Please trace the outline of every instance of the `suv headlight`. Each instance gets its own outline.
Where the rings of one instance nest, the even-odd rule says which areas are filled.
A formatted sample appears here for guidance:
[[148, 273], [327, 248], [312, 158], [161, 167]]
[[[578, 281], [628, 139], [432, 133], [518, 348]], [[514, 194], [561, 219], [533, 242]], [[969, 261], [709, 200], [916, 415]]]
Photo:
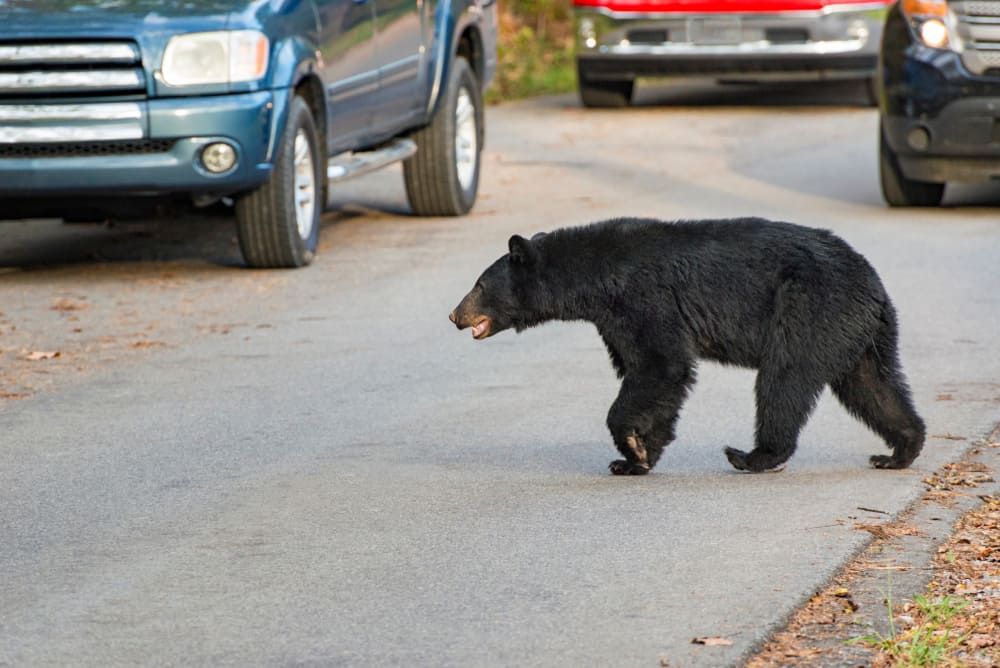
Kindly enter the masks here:
[[219, 31], [185, 34], [172, 37], [164, 52], [161, 75], [164, 82], [172, 86], [184, 86], [252, 81], [262, 78], [267, 70], [269, 59], [269, 42], [266, 36], [255, 30]]
[[945, 0], [902, 0], [900, 6], [905, 15], [909, 17], [922, 42], [927, 46], [933, 48], [944, 48], [949, 45], [948, 8]]

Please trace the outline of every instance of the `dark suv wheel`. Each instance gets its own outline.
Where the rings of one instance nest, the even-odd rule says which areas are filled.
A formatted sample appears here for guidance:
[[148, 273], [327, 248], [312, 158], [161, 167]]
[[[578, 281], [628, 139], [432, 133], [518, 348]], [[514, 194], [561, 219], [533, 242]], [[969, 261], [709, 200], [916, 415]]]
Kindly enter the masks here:
[[929, 207], [938, 206], [942, 200], [945, 187], [945, 183], [938, 183], [917, 181], [906, 178], [900, 167], [898, 159], [886, 140], [884, 131], [880, 123], [879, 162], [879, 172], [881, 189], [885, 202], [893, 207]]

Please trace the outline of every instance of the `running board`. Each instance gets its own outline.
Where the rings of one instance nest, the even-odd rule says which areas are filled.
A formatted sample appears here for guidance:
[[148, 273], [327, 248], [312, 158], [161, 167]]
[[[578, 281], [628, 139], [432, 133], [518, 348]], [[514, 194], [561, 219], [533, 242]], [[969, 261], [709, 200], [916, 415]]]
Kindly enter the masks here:
[[327, 165], [327, 176], [328, 182], [339, 182], [377, 170], [390, 164], [407, 158], [416, 153], [417, 148], [415, 142], [409, 139], [397, 139], [375, 150], [340, 154], [330, 159]]

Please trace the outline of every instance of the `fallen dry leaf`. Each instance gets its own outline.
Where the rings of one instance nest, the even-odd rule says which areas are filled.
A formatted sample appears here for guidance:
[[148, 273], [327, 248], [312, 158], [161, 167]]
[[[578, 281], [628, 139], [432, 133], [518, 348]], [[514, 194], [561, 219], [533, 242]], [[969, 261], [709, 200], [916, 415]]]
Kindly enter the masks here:
[[853, 529], [867, 531], [877, 538], [882, 539], [892, 538], [902, 536], [907, 536], [920, 535], [920, 531], [915, 527], [902, 523], [888, 523], [884, 524], [870, 523], [855, 523]]
[[47, 360], [60, 357], [61, 353], [57, 351], [48, 352], [46, 351], [33, 351], [25, 353], [24, 358], [30, 361], [36, 361]]
[[692, 639], [691, 643], [709, 646], [729, 646], [733, 645], [733, 641], [727, 638], [721, 637], [697, 637]]
[[67, 298], [60, 298], [62, 299], [55, 300], [50, 307], [50, 310], [67, 312], [70, 311], [82, 311], [90, 308], [89, 304], [79, 301]]
[[0, 399], [23, 399], [28, 397], [29, 395], [25, 393], [9, 392], [0, 392]]

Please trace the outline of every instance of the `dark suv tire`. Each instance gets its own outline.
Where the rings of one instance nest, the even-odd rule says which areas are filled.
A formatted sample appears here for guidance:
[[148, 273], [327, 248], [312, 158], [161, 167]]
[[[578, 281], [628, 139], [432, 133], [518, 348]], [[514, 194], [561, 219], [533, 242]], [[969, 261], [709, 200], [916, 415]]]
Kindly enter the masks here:
[[313, 260], [318, 240], [319, 220], [325, 203], [321, 200], [325, 191], [321, 179], [325, 176], [321, 158], [322, 154], [311, 110], [301, 97], [295, 95], [290, 102], [287, 120], [270, 181], [236, 200], [236, 215], [239, 242], [246, 264], [254, 268], [291, 268], [305, 266]]
[[475, 203], [477, 197], [483, 139], [483, 105], [480, 87], [471, 67], [464, 58], [455, 58], [437, 110], [430, 124], [411, 133], [410, 138], [417, 144], [417, 152], [402, 164], [407, 197], [413, 213], [419, 216], [456, 216], [466, 214]]
[[940, 205], [943, 198], [945, 183], [924, 182], [912, 180], [905, 177], [900, 167], [897, 157], [886, 140], [884, 130], [880, 124], [879, 134], [880, 138], [879, 147], [879, 172], [881, 189], [884, 200], [892, 207], [932, 207]]

